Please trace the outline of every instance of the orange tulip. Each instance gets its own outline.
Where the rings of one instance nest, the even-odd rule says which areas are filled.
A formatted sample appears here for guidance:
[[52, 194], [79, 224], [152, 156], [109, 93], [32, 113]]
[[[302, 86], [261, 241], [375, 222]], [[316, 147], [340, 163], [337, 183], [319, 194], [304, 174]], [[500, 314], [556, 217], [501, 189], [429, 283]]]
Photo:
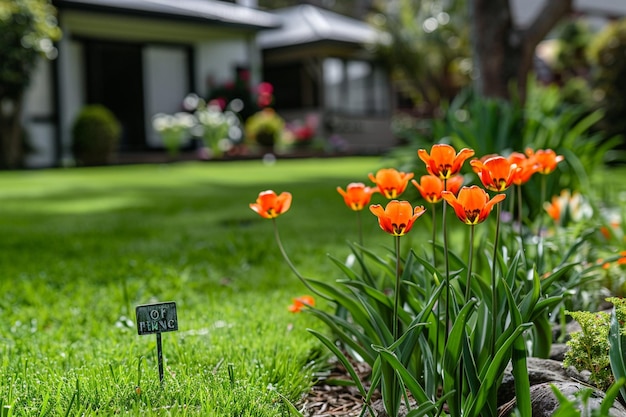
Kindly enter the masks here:
[[444, 187], [443, 180], [433, 175], [425, 175], [420, 178], [420, 183], [414, 179], [410, 182], [418, 189], [422, 197], [427, 201], [431, 203], [438, 203], [441, 199], [441, 193]]
[[489, 200], [489, 194], [483, 189], [473, 184], [471, 187], [462, 187], [457, 197], [452, 193], [448, 191], [442, 192], [442, 196], [453, 208], [458, 218], [466, 224], [471, 225], [479, 224], [485, 220], [495, 204], [505, 199], [505, 194], [498, 194]]
[[270, 219], [275, 218], [284, 213], [291, 207], [292, 196], [289, 192], [284, 192], [278, 195], [272, 190], [267, 190], [260, 193], [255, 203], [249, 204], [250, 208], [262, 217]]
[[512, 164], [516, 164], [519, 169], [514, 175], [513, 184], [517, 185], [521, 185], [529, 181], [533, 174], [539, 170], [540, 166], [531, 159], [528, 158], [525, 154], [518, 152], [513, 152], [507, 157], [508, 161]]
[[351, 209], [355, 211], [360, 211], [370, 202], [372, 194], [378, 190], [366, 186], [362, 183], [351, 183], [347, 185], [345, 192], [341, 187], [337, 187], [337, 191], [343, 196], [345, 204]]
[[388, 199], [393, 199], [404, 193], [409, 181], [415, 175], [412, 173], [404, 173], [392, 168], [388, 169], [380, 169], [375, 176], [370, 173], [369, 176], [370, 180], [376, 184], [380, 192]]
[[424, 206], [416, 206], [414, 209], [408, 201], [391, 200], [385, 208], [378, 204], [370, 206], [370, 211], [378, 217], [380, 227], [386, 232], [395, 236], [402, 236], [410, 231], [416, 219], [425, 212]]
[[551, 203], [545, 202], [544, 204], [544, 208], [548, 214], [556, 223], [560, 223], [561, 220], [562, 206], [566, 205], [567, 203], [557, 196], [553, 196]]
[[[420, 178], [420, 182], [417, 182], [415, 179], [410, 182], [418, 189], [422, 197], [427, 201], [431, 203], [436, 203], [441, 201], [441, 192], [444, 191], [444, 181], [438, 177], [431, 175], [425, 175]], [[463, 184], [464, 180], [463, 176], [459, 175], [455, 175], [445, 182], [446, 189], [456, 194]]]
[[470, 163], [473, 169], [478, 175], [485, 188], [486, 188], [492, 191], [500, 192], [506, 190], [512, 183], [518, 170], [517, 164], [511, 164], [509, 160], [501, 156], [493, 156], [483, 161], [477, 159], [470, 161]]
[[436, 144], [432, 146], [430, 156], [425, 149], [418, 150], [418, 155], [426, 165], [427, 170], [431, 175], [435, 175], [441, 179], [448, 179], [460, 171], [464, 162], [469, 158], [474, 155], [474, 151], [467, 148], [462, 149], [458, 154], [452, 146], [445, 144]]
[[446, 180], [445, 185], [446, 191], [452, 192], [453, 194], [457, 195], [465, 180], [465, 178], [461, 175], [455, 175]]
[[309, 295], [304, 295], [291, 300], [294, 302], [288, 308], [290, 312], [297, 313], [301, 312], [301, 310], [307, 306], [311, 307], [315, 306], [315, 301], [313, 297]]
[[555, 170], [559, 162], [564, 161], [564, 156], [560, 155], [556, 155], [555, 151], [551, 149], [541, 149], [534, 152], [532, 149], [528, 148], [526, 150], [526, 154], [531, 160], [539, 165], [538, 172], [545, 175], [549, 174]]

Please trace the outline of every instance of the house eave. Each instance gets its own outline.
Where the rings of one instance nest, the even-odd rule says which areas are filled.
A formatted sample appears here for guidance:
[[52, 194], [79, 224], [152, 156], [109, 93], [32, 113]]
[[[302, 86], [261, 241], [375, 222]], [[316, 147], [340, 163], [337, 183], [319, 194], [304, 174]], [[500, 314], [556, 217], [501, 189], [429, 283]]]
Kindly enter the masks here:
[[172, 21], [210, 24], [214, 26], [220, 26], [257, 31], [267, 29], [275, 29], [281, 27], [282, 23], [280, 18], [269, 13], [240, 6], [219, 2], [213, 2], [220, 4], [220, 7], [232, 7], [246, 17], [226, 17], [204, 11], [195, 11], [191, 9], [184, 9], [174, 8], [169, 5], [151, 1], [134, 1], [122, 2], [114, 0], [52, 0], [53, 4], [61, 11], [69, 10], [93, 12], [150, 19], [160, 19]]

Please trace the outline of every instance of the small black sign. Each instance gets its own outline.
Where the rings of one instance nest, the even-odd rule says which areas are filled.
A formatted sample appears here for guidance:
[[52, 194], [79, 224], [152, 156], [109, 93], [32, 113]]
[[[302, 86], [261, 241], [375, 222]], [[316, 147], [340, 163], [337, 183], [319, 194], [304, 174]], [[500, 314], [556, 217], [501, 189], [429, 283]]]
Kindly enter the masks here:
[[141, 335], [151, 334], [174, 331], [178, 331], [178, 325], [176, 307], [176, 302], [165, 302], [161, 303], [146, 305], [141, 305], [136, 307], [136, 318], [138, 334]]

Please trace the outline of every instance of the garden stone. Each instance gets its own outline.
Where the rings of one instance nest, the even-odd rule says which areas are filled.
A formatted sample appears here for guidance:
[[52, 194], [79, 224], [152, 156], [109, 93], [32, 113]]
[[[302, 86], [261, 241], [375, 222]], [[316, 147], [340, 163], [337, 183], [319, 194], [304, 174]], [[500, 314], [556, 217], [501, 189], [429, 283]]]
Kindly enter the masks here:
[[551, 359], [557, 361], [563, 361], [565, 357], [565, 353], [569, 350], [569, 346], [567, 344], [563, 343], [553, 343], [551, 347], [549, 359]]
[[[579, 373], [574, 367], [564, 368], [561, 362], [549, 359], [543, 359], [531, 357], [527, 358], [529, 381], [531, 386], [549, 382], [571, 382], [575, 380], [586, 382], [588, 378], [583, 374]], [[513, 399], [515, 395], [514, 379], [512, 373], [512, 366], [510, 363], [505, 370], [502, 382], [498, 392], [498, 401], [499, 405], [503, 404]]]
[[[577, 382], [552, 382], [550, 383], [544, 383], [532, 386], [530, 390], [531, 394], [532, 414], [533, 417], [551, 417], [559, 407], [559, 402], [552, 390], [551, 386], [552, 384], [565, 396], [570, 399], [575, 398], [575, 394], [584, 389], [590, 388], [590, 386]], [[593, 389], [593, 392], [588, 401], [587, 405], [589, 410], [598, 409], [605, 395], [603, 392], [597, 389]], [[609, 411], [609, 415], [613, 417], [626, 417], [626, 409], [616, 400]], [[515, 408], [515, 400], [513, 400], [499, 408], [499, 417], [509, 417]]]

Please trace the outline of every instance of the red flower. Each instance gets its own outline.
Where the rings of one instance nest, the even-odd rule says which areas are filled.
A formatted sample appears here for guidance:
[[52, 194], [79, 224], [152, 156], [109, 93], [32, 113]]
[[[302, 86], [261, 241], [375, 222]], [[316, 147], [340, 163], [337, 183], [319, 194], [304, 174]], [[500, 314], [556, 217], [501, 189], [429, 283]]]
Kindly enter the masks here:
[[305, 295], [292, 299], [293, 303], [288, 307], [290, 312], [295, 313], [299, 313], [306, 306], [311, 307], [315, 307], [315, 301], [313, 297], [309, 295]]
[[418, 155], [426, 165], [427, 171], [432, 175], [434, 175], [442, 179], [448, 179], [460, 171], [464, 162], [469, 158], [474, 155], [474, 151], [467, 148], [462, 149], [458, 154], [452, 146], [445, 144], [436, 144], [432, 146], [430, 156], [425, 149], [418, 150]]
[[534, 152], [532, 149], [528, 148], [526, 150], [526, 155], [535, 163], [539, 165], [538, 172], [545, 175], [549, 174], [555, 170], [559, 162], [564, 161], [564, 156], [560, 155], [556, 155], [555, 151], [551, 149], [541, 149]]
[[453, 208], [459, 220], [469, 225], [474, 225], [483, 222], [491, 211], [494, 205], [505, 198], [505, 194], [498, 194], [490, 200], [487, 192], [483, 189], [473, 184], [471, 187], [462, 187], [457, 197], [452, 193], [448, 191], [443, 191], [442, 196]]
[[345, 191], [341, 187], [337, 187], [337, 191], [343, 196], [345, 204], [351, 209], [355, 211], [361, 211], [366, 205], [370, 203], [371, 197], [377, 190], [373, 188], [365, 186], [363, 183], [349, 183]]
[[380, 169], [375, 176], [370, 173], [369, 176], [370, 180], [376, 184], [380, 192], [388, 199], [394, 199], [401, 195], [405, 190], [409, 181], [415, 175], [412, 173], [408, 173], [400, 172], [392, 168], [387, 169]]
[[529, 181], [533, 174], [539, 170], [540, 166], [532, 160], [528, 158], [525, 154], [518, 152], [513, 152], [507, 157], [508, 161], [512, 164], [516, 164], [519, 168], [514, 175], [513, 184], [517, 185], [521, 185]]
[[261, 216], [268, 219], [275, 218], [284, 213], [291, 207], [292, 196], [289, 192], [284, 192], [278, 195], [272, 190], [267, 190], [260, 193], [255, 203], [249, 204], [250, 208]]
[[420, 206], [413, 208], [408, 201], [391, 200], [385, 208], [378, 204], [370, 206], [370, 211], [378, 217], [380, 227], [386, 232], [395, 236], [402, 236], [410, 231], [416, 219], [425, 212], [424, 207]]
[[501, 156], [493, 156], [483, 161], [477, 159], [470, 162], [473, 169], [478, 175], [481, 181], [486, 188], [492, 191], [500, 192], [506, 190], [512, 184], [518, 169], [517, 164], [511, 164], [509, 160]]

